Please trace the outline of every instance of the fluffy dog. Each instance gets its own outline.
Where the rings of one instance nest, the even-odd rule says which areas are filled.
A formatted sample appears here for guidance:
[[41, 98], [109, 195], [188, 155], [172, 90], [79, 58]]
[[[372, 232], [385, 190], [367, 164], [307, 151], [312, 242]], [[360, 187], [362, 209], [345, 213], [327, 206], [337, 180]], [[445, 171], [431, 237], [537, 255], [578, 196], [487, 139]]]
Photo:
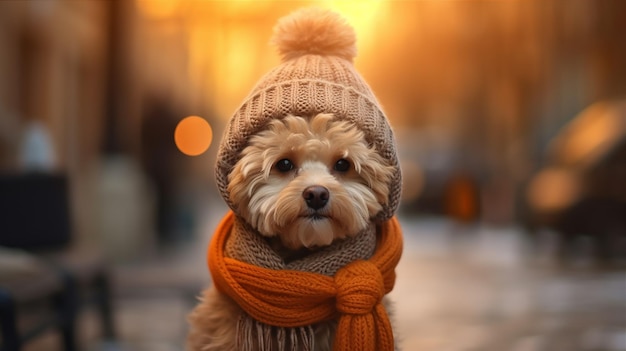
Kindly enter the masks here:
[[335, 13], [317, 9], [304, 9], [282, 19], [275, 28], [274, 41], [283, 57], [282, 63], [263, 77], [231, 119], [224, 133], [217, 156], [216, 180], [220, 193], [231, 209], [217, 228], [209, 246], [208, 259], [213, 285], [203, 293], [200, 303], [190, 315], [189, 348], [195, 351], [297, 351], [355, 350], [362, 351], [389, 351], [395, 348], [385, 295], [392, 290], [395, 280], [395, 268], [402, 251], [401, 233], [394, 215], [400, 200], [401, 177], [392, 130], [373, 93], [354, 68], [352, 61], [356, 52], [354, 31]]
[[[267, 129], [252, 137], [230, 175], [228, 188], [240, 214], [262, 234], [286, 262], [296, 260], [338, 240], [355, 235], [371, 224], [371, 220], [382, 208], [380, 203], [386, 203], [388, 196], [388, 183], [395, 169], [365, 142], [363, 133], [347, 122], [334, 120], [332, 114], [319, 114], [309, 119], [294, 116], [272, 121]], [[203, 300], [191, 317], [191, 323], [195, 328], [189, 338], [193, 350], [235, 350], [237, 316], [242, 312], [233, 301], [210, 288], [204, 293]], [[335, 321], [315, 325], [315, 350], [331, 350]]]

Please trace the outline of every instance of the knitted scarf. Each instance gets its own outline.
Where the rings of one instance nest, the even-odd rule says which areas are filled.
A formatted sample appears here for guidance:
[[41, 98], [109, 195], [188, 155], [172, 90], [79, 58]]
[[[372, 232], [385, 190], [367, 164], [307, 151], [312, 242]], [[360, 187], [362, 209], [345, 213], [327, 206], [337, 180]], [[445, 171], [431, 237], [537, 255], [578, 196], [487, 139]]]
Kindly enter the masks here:
[[377, 351], [390, 351], [394, 349], [393, 336], [388, 316], [382, 303], [383, 296], [391, 291], [395, 282], [395, 268], [402, 253], [402, 240], [400, 227], [395, 217], [377, 226], [373, 225], [355, 236], [335, 243], [302, 259], [286, 263], [271, 248], [263, 238], [240, 220], [231, 211], [224, 218], [218, 227], [209, 246], [208, 265], [216, 288], [233, 299], [244, 311], [237, 326], [238, 338], [238, 350], [313, 350], [313, 324], [338, 319], [333, 348], [338, 351], [366, 350]]

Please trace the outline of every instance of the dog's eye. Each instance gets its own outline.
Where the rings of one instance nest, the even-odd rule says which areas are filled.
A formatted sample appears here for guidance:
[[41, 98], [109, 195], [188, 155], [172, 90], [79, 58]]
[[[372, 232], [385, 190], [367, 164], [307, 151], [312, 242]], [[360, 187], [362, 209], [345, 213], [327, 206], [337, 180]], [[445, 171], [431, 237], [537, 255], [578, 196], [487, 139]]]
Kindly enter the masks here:
[[277, 162], [276, 167], [280, 172], [287, 172], [293, 169], [294, 167], [294, 165], [291, 160], [287, 159], [282, 159]]
[[334, 170], [340, 172], [347, 172], [350, 168], [350, 162], [347, 160], [345, 159], [341, 159], [337, 161], [334, 167]]

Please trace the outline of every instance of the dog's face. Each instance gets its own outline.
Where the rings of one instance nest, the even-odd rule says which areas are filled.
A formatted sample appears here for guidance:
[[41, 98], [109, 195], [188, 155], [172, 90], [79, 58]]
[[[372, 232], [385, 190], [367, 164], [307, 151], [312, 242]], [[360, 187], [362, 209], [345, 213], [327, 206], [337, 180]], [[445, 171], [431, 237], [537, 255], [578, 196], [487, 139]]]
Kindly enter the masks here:
[[367, 226], [371, 217], [376, 216], [388, 199], [388, 185], [394, 169], [377, 152], [366, 144], [363, 133], [345, 121], [335, 121], [331, 114], [320, 114], [309, 119], [293, 116], [271, 122], [268, 128], [252, 137], [229, 177], [230, 200], [236, 205], [240, 215], [262, 234], [269, 237], [278, 236], [283, 245], [290, 249], [313, 248], [331, 244], [335, 240], [355, 235]]

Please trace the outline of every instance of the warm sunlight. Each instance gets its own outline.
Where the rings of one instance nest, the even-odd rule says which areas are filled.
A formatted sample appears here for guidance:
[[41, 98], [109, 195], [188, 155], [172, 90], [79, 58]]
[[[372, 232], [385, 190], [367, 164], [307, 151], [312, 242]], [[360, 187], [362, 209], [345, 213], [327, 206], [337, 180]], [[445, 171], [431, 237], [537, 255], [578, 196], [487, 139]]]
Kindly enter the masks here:
[[[184, 38], [188, 48], [187, 67], [188, 77], [191, 84], [190, 90], [194, 100], [199, 103], [212, 103], [215, 114], [221, 118], [229, 118], [232, 112], [262, 75], [278, 63], [279, 58], [274, 49], [269, 43], [274, 22], [279, 17], [300, 6], [318, 6], [334, 10], [343, 15], [356, 31], [358, 52], [357, 59], [361, 64], [369, 56], [363, 54], [380, 34], [380, 30], [387, 19], [386, 8], [390, 5], [383, 0], [348, 1], [324, 0], [301, 2], [244, 1], [240, 0], [224, 1], [154, 0], [136, 0], [138, 10], [155, 30], [162, 25], [167, 25], [161, 20], [176, 18], [186, 31]], [[195, 96], [194, 92], [208, 91], [210, 96]]]
[[323, 0], [318, 3], [323, 7], [327, 7], [343, 15], [354, 28], [357, 35], [357, 44], [359, 48], [365, 48], [369, 43], [368, 38], [376, 31], [380, 31], [381, 27], [375, 24], [378, 22], [384, 23], [386, 19], [385, 6], [389, 5], [383, 0], [368, 0], [356, 1], [334, 0]]
[[140, 12], [146, 16], [151, 18], [158, 19], [165, 19], [174, 15], [180, 8], [182, 0], [137, 0], [137, 6]]

